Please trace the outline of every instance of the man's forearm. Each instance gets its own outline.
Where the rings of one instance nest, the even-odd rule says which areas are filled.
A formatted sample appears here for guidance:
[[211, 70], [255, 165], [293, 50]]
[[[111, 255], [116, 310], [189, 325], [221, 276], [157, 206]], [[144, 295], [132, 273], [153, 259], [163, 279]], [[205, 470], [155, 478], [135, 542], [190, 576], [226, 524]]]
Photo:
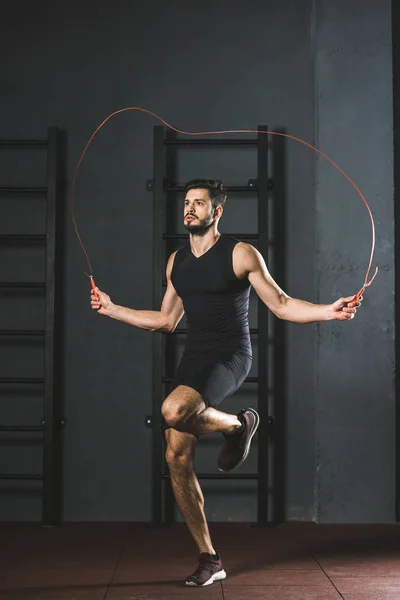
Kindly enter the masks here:
[[331, 320], [333, 316], [332, 306], [328, 305], [314, 304], [298, 299], [284, 297], [286, 298], [282, 298], [282, 307], [278, 316], [282, 319], [297, 323], [309, 323], [327, 321]]
[[161, 311], [137, 310], [113, 304], [110, 308], [107, 309], [107, 316], [136, 327], [151, 331], [169, 331], [169, 325], [165, 316]]

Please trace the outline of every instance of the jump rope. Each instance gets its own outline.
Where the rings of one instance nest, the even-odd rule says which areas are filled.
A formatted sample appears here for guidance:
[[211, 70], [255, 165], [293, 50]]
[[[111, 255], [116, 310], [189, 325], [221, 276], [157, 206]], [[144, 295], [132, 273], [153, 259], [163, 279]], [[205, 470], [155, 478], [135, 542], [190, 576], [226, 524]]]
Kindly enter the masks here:
[[87, 142], [75, 168], [71, 186], [70, 204], [72, 220], [77, 237], [85, 256], [88, 267], [89, 273], [84, 273], [89, 277], [94, 296], [98, 296], [97, 295], [92, 266], [86, 249], [84, 245], [77, 225], [74, 208], [75, 200], [75, 189], [77, 177], [81, 164], [93, 140], [102, 127], [113, 117], [118, 114], [128, 111], [137, 111], [148, 114], [156, 119], [173, 131], [182, 135], [191, 136], [217, 135], [235, 133], [253, 133], [284, 137], [298, 142], [311, 149], [321, 156], [335, 167], [348, 181], [353, 187], [364, 203], [370, 217], [372, 230], [372, 241], [369, 261], [363, 285], [351, 301], [358, 301], [367, 287], [371, 285], [377, 275], [378, 267], [376, 268], [373, 276], [369, 279], [375, 248], [375, 225], [372, 212], [365, 197], [359, 188], [345, 171], [332, 159], [319, 149], [307, 142], [299, 138], [292, 135], [279, 132], [265, 131], [254, 129], [238, 129], [196, 132], [189, 132], [181, 130], [171, 125], [161, 117], [147, 109], [139, 107], [127, 107], [116, 111], [107, 116], [92, 134]]

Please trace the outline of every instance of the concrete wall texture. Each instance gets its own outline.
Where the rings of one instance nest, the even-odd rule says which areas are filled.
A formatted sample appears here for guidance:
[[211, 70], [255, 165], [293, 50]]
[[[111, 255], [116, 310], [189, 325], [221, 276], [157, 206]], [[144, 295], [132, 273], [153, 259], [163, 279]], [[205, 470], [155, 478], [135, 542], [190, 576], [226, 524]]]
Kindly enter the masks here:
[[[375, 263], [381, 267], [376, 284], [366, 291], [363, 309], [349, 328], [319, 326], [317, 366], [316, 406], [318, 513], [321, 521], [384, 521], [394, 516], [394, 460], [395, 456], [394, 405], [394, 308], [393, 227], [394, 211], [393, 198], [392, 99], [391, 37], [388, 22], [390, 10], [389, 2], [381, 4], [368, 3], [320, 2], [316, 11], [316, 143], [347, 168], [347, 172], [361, 185], [371, 202], [377, 221], [378, 235]], [[353, 289], [357, 280], [362, 282], [368, 261], [370, 246], [370, 222], [362, 202], [334, 171], [318, 159], [316, 171], [317, 288], [320, 300], [334, 298], [340, 289]], [[339, 214], [343, 217], [339, 237], [332, 226]], [[345, 241], [354, 239], [350, 252]], [[373, 481], [380, 483], [375, 493]]]
[[[0, 114], [0, 137], [43, 137], [49, 124], [66, 131], [68, 146], [66, 170], [69, 185], [74, 166], [91, 132], [110, 112], [128, 105], [145, 106], [185, 130], [252, 128], [263, 123], [314, 143], [341, 165], [365, 192], [376, 217], [378, 277], [354, 322], [302, 326], [286, 324], [286, 357], [285, 518], [326, 522], [390, 521], [394, 519], [395, 442], [394, 419], [394, 260], [391, 20], [389, 1], [363, 0], [254, 2], [148, 3], [103, 2], [31, 3], [24, 1], [8, 9], [0, 24], [2, 110]], [[144, 427], [144, 416], [151, 413], [151, 334], [100, 317], [89, 311], [85, 265], [66, 210], [65, 230], [64, 401], [67, 424], [64, 437], [64, 520], [120, 520], [147, 521], [151, 519], [151, 432]], [[128, 112], [111, 120], [94, 141], [79, 173], [76, 204], [77, 218], [100, 285], [118, 303], [137, 308], [152, 308], [152, 205], [144, 184], [152, 175], [152, 118]], [[283, 286], [291, 296], [325, 304], [358, 290], [363, 280], [370, 248], [370, 226], [366, 209], [349, 183], [331, 166], [297, 143], [285, 143], [286, 273]], [[179, 162], [179, 177], [220, 176], [229, 183], [244, 183], [254, 175], [255, 165], [248, 156], [194, 153]], [[206, 485], [207, 514], [210, 520], [252, 521], [256, 513], [254, 485], [228, 486]], [[0, 493], [0, 520], [40, 520], [40, 498], [37, 494]], [[0, 445], [0, 470], [40, 469], [40, 447], [27, 447]], [[251, 231], [256, 227], [254, 204], [243, 205], [231, 198], [221, 228]], [[0, 418], [40, 418], [40, 405], [14, 398], [12, 406], [4, 395], [0, 403]], [[40, 362], [40, 350], [34, 349], [35, 360], [1, 345], [2, 376], [22, 365], [28, 370]], [[15, 224], [17, 218], [40, 228], [39, 205], [30, 203], [22, 212], [8, 208], [0, 221]], [[22, 168], [12, 167], [5, 158], [0, 173], [3, 182], [24, 184]], [[28, 319], [17, 300], [7, 307], [7, 323]], [[215, 461], [216, 447], [214, 440], [200, 452], [199, 462]], [[39, 165], [28, 161], [23, 170], [31, 184], [38, 177]], [[245, 390], [222, 407], [229, 412], [250, 395]], [[22, 256], [3, 254], [1, 277], [6, 265], [16, 265]], [[28, 327], [38, 325], [34, 307], [32, 303]], [[254, 455], [246, 468], [256, 468]]]

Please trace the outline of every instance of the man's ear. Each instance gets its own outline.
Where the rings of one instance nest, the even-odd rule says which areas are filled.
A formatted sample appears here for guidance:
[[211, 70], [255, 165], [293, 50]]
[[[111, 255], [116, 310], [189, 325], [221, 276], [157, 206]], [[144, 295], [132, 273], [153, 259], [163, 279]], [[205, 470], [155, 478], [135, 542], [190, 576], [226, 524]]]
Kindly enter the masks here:
[[223, 211], [223, 207], [220, 205], [218, 205], [218, 206], [214, 208], [214, 218], [220, 218], [222, 215]]

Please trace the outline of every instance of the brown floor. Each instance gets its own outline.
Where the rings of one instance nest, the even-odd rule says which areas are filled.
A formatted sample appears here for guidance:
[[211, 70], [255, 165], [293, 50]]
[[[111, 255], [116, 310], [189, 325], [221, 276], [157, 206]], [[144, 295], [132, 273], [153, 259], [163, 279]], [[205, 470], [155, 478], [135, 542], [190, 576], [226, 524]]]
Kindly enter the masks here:
[[151, 600], [195, 598], [217, 600], [335, 600], [393, 600], [400, 599], [400, 526], [393, 525], [349, 526], [330, 526], [290, 523], [271, 528], [254, 528], [247, 524], [220, 524], [211, 526], [214, 541], [221, 554], [228, 575], [226, 580], [204, 588], [186, 588], [182, 582], [196, 567], [196, 550], [183, 524], [157, 528], [141, 524], [66, 524], [59, 528], [46, 529], [34, 524], [0, 524], [0, 600]]

